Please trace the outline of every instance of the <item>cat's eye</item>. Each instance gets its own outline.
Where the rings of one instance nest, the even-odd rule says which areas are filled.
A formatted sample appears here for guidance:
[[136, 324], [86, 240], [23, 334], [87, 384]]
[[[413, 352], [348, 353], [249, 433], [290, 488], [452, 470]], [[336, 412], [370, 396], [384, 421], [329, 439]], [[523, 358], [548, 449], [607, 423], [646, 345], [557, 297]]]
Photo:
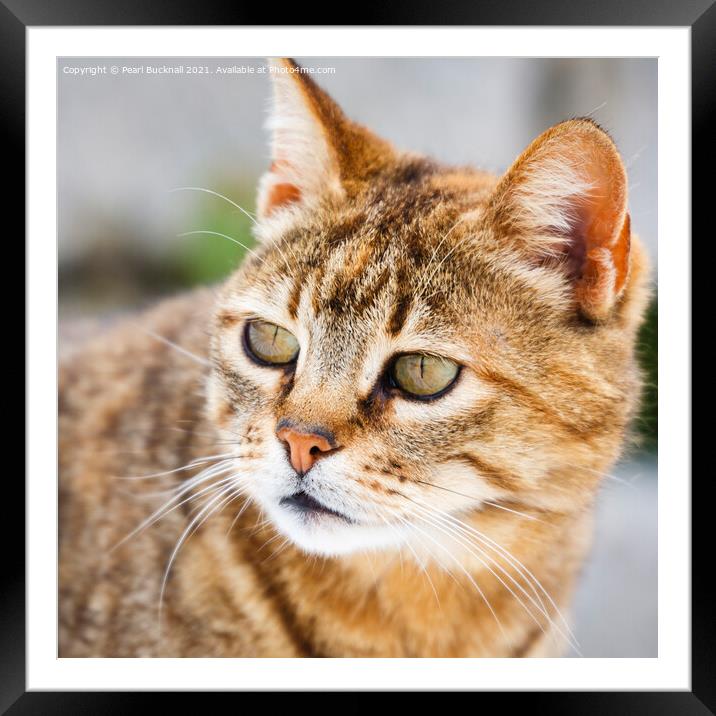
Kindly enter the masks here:
[[296, 360], [299, 350], [299, 345], [295, 336], [285, 329], [275, 324], [260, 320], [253, 320], [248, 323], [245, 330], [245, 345], [249, 356], [259, 363], [264, 365], [281, 366], [289, 364]]
[[417, 353], [403, 355], [397, 358], [391, 367], [390, 376], [392, 383], [410, 396], [424, 399], [438, 396], [448, 389], [456, 380], [460, 367], [452, 360], [438, 356]]

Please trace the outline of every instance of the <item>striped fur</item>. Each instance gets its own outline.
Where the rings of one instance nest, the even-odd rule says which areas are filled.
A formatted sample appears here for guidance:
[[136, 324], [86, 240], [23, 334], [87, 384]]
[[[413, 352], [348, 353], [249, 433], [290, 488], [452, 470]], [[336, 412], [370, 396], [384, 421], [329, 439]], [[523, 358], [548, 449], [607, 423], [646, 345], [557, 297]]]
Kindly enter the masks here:
[[[587, 119], [564, 123], [542, 135], [502, 178], [399, 152], [354, 123], [291, 61], [276, 61], [275, 88], [273, 164], [260, 186], [259, 247], [215, 294], [207, 291], [180, 297], [108, 330], [69, 352], [60, 369], [60, 656], [533, 656], [561, 654], [571, 641], [563, 618], [590, 539], [592, 505], [599, 482], [622, 451], [641, 387], [633, 346], [648, 295], [646, 257], [628, 222], [624, 171], [611, 139]], [[451, 358], [463, 367], [453, 388], [436, 400], [419, 403], [386, 388], [382, 377], [392, 355], [422, 351]], [[295, 335], [301, 347], [295, 370], [255, 365], [242, 348], [242, 328], [254, 317], [279, 324]], [[299, 480], [275, 432], [280, 419], [329, 431], [340, 447]], [[202, 457], [226, 453], [227, 470], [183, 493], [191, 499], [127, 540], [122, 539], [168, 498], [155, 492], [180, 488], [220, 458], [171, 472]], [[301, 486], [352, 522], [323, 519], [301, 524], [278, 503]], [[184, 543], [180, 537], [214, 498], [216, 507]], [[160, 626], [157, 612], [165, 567], [181, 542], [163, 591]], [[203, 492], [223, 478], [237, 493]], [[162, 473], [166, 475], [129, 481], [116, 478]]]

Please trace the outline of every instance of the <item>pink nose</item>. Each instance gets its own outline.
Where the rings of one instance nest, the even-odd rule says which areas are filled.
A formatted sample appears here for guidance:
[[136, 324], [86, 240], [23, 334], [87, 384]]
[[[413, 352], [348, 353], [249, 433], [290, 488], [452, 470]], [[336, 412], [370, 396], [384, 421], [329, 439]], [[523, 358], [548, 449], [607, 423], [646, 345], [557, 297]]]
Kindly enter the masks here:
[[309, 471], [318, 459], [335, 449], [326, 437], [315, 433], [298, 431], [292, 428], [284, 427], [277, 431], [277, 437], [288, 445], [290, 452], [290, 461], [296, 472], [302, 475]]

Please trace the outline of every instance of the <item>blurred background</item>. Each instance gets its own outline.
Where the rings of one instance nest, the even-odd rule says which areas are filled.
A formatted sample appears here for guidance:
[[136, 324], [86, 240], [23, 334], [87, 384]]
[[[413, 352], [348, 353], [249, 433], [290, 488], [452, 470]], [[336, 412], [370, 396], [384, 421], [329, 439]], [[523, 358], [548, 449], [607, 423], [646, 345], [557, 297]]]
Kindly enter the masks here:
[[[230, 204], [209, 193], [173, 189], [198, 186], [221, 193], [252, 212], [257, 180], [269, 164], [268, 137], [263, 129], [271, 92], [263, 60], [250, 58], [70, 58], [58, 60], [58, 247], [60, 320], [95, 318], [145, 306], [162, 297], [196, 285], [218, 282], [241, 262], [244, 249], [229, 240], [209, 235], [178, 236], [194, 230], [212, 230], [251, 246], [250, 220]], [[347, 114], [403, 148], [423, 152], [446, 162], [473, 165], [498, 173], [505, 170], [530, 141], [551, 125], [570, 117], [591, 116], [612, 134], [629, 172], [631, 225], [647, 245], [657, 274], [657, 59], [365, 58], [297, 58], [302, 65], [321, 71], [313, 77], [341, 104]], [[657, 656], [657, 412], [657, 306], [656, 293], [638, 344], [647, 384], [633, 448], [605, 481], [599, 498], [594, 549], [582, 577], [574, 607], [575, 631], [584, 656]], [[160, 72], [162, 68], [185, 67], [184, 73]], [[191, 75], [186, 67], [206, 69]]]

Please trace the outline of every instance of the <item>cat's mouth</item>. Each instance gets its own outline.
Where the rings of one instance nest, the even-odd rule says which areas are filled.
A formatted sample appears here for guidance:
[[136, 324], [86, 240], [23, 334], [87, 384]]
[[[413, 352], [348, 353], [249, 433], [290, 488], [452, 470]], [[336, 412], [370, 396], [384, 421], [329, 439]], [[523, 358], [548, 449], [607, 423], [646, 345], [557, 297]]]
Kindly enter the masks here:
[[351, 518], [324, 505], [316, 499], [304, 491], [298, 491], [292, 495], [285, 497], [280, 500], [280, 505], [293, 510], [307, 517], [320, 516], [331, 516], [342, 520], [349, 523], [354, 523]]

